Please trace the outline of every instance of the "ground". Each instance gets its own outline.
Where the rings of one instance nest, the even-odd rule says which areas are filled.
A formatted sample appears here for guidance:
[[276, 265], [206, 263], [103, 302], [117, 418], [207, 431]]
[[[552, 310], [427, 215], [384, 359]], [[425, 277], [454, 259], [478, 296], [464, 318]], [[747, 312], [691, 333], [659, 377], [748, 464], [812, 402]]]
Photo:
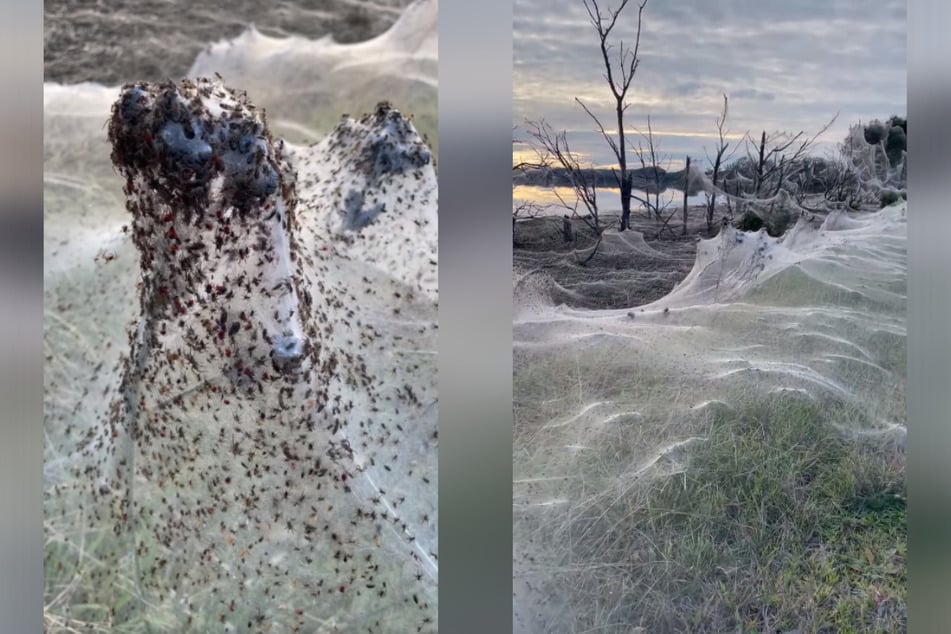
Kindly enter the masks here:
[[[695, 206], [688, 209], [687, 233], [683, 236], [681, 210], [677, 208], [666, 229], [662, 223], [648, 218], [643, 211], [632, 212], [631, 223], [633, 231], [642, 233], [648, 246], [659, 254], [631, 251], [624, 252], [603, 248], [586, 264], [580, 264], [588, 255], [596, 240], [585, 222], [578, 218], [571, 220], [575, 242], [565, 243], [561, 234], [562, 216], [553, 216], [532, 218], [518, 221], [514, 231], [514, 265], [522, 273], [541, 269], [555, 280], [554, 301], [581, 308], [620, 308], [641, 305], [657, 300], [669, 293], [689, 272], [694, 262], [698, 238], [715, 236], [720, 227], [715, 221], [712, 233], [707, 230], [704, 207]], [[618, 216], [605, 214], [601, 219], [602, 225], [618, 227]], [[719, 218], [726, 214], [725, 207], [714, 215]], [[675, 211], [672, 207], [667, 214]]]
[[362, 41], [382, 33], [396, 20], [409, 0], [382, 0], [373, 8], [340, 0], [304, 0], [261, 3], [249, 0], [231, 2], [219, 9], [200, 3], [127, 0], [105, 4], [100, 0], [49, 0], [45, 3], [44, 22], [45, 80], [66, 83], [94, 81], [109, 85], [119, 84], [134, 79], [140, 81], [160, 81], [185, 75], [201, 49], [217, 41], [236, 37], [252, 23], [266, 36], [299, 35], [314, 39], [331, 33], [341, 43]]

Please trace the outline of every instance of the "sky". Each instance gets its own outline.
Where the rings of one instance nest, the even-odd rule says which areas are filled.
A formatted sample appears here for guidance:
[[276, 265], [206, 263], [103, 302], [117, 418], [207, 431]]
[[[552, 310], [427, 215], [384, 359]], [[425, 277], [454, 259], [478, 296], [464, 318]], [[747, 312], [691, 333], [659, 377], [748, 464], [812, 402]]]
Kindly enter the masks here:
[[[680, 170], [687, 154], [706, 163], [706, 153], [712, 154], [724, 92], [730, 99], [726, 128], [736, 145], [748, 130], [758, 137], [762, 130], [816, 133], [838, 112], [836, 122], [820, 139], [819, 154], [827, 153], [846, 136], [850, 124], [906, 114], [906, 2], [900, 0], [649, 0], [643, 14], [639, 66], [628, 94], [625, 130], [637, 143], [638, 130], [646, 132], [648, 115], [665, 167]], [[513, 138], [525, 139], [525, 119], [545, 119], [556, 131], [566, 130], [571, 148], [595, 166], [616, 165], [616, 160], [589, 117], [574, 100], [579, 96], [607, 125], [615, 119], [613, 98], [607, 84], [597, 36], [581, 0], [515, 0], [514, 11]], [[632, 45], [636, 33], [638, 0], [630, 0], [617, 22], [610, 41], [620, 38]], [[520, 161], [526, 148], [520, 142], [513, 145], [513, 159]], [[621, 0], [599, 0], [603, 10], [616, 7]]]

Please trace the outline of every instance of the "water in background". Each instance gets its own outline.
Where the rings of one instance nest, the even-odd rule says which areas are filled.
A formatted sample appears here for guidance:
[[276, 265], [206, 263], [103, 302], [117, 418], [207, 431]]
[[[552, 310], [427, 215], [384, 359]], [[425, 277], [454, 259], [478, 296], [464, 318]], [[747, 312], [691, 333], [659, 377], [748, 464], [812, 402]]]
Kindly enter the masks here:
[[[513, 206], [529, 203], [535, 205], [540, 215], [563, 215], [570, 212], [563, 204], [573, 205], [575, 201], [574, 189], [567, 187], [546, 188], [537, 186], [517, 185], [513, 187]], [[600, 213], [620, 213], [620, 190], [616, 188], [598, 188], [596, 193]], [[683, 207], [683, 192], [677, 189], [669, 188], [660, 193], [659, 207], [666, 211], [665, 216]], [[690, 207], [706, 204], [705, 194], [701, 192], [688, 197], [688, 203]], [[646, 211], [638, 200], [632, 198], [631, 209], [633, 214], [642, 213], [646, 215]], [[578, 211], [579, 215], [587, 215], [587, 210], [579, 200]], [[634, 196], [648, 198], [644, 192], [635, 189]], [[656, 203], [652, 193], [649, 199], [651, 204]]]

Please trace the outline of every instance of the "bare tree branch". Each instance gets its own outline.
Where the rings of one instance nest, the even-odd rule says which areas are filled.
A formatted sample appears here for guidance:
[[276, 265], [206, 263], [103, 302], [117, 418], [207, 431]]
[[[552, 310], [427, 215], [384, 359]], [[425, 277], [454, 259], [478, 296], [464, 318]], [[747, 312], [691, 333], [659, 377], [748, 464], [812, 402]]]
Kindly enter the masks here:
[[[652, 217], [659, 223], [663, 218], [663, 213], [671, 202], [665, 199], [662, 204], [660, 194], [667, 187], [664, 179], [670, 164], [670, 157], [666, 155], [660, 156], [659, 147], [655, 140], [652, 130], [651, 117], [647, 117], [647, 133], [637, 130], [641, 137], [635, 151], [644, 172], [649, 174], [649, 181], [643, 189], [644, 193], [643, 197], [633, 193], [632, 187], [631, 199], [638, 201], [647, 212], [648, 218]], [[647, 151], [644, 150], [642, 140], [647, 142]]]
[[724, 130], [728, 113], [728, 96], [723, 94], [723, 105], [720, 116], [715, 120], [718, 132], [718, 142], [716, 149], [715, 158], [711, 160], [708, 153], [706, 158], [713, 165], [711, 179], [713, 191], [707, 194], [707, 202], [706, 219], [708, 232], [713, 233], [713, 216], [715, 212], [717, 195], [716, 189], [719, 185], [720, 170], [723, 166], [737, 151], [738, 145], [734, 147], [732, 152], [727, 153], [731, 143], [725, 139], [728, 132]]
[[[597, 200], [596, 174], [592, 168], [583, 168], [577, 156], [570, 149], [565, 132], [556, 133], [544, 119], [537, 121], [527, 121], [528, 133], [533, 140], [530, 145], [539, 157], [539, 162], [547, 164], [555, 163], [559, 165], [567, 177], [576, 197], [575, 205], [569, 204], [555, 188], [553, 193], [567, 210], [587, 224], [597, 236], [603, 231], [600, 221]], [[577, 213], [578, 200], [583, 203], [588, 212], [587, 217]]]
[[633, 49], [625, 45], [623, 38], [617, 42], [617, 61], [612, 63], [610, 52], [614, 45], [609, 43], [609, 39], [618, 21], [619, 16], [628, 4], [629, 0], [622, 0], [615, 9], [603, 10], [596, 0], [582, 0], [591, 23], [598, 35], [601, 54], [605, 70], [604, 76], [614, 98], [617, 123], [617, 140], [607, 133], [599, 118], [576, 96], [576, 101], [595, 122], [617, 158], [619, 169], [616, 179], [621, 192], [621, 231], [629, 228], [630, 218], [631, 184], [628, 172], [625, 141], [624, 114], [629, 105], [625, 101], [628, 92], [639, 64], [639, 51], [643, 11], [648, 1], [644, 0], [638, 6], [635, 42]]

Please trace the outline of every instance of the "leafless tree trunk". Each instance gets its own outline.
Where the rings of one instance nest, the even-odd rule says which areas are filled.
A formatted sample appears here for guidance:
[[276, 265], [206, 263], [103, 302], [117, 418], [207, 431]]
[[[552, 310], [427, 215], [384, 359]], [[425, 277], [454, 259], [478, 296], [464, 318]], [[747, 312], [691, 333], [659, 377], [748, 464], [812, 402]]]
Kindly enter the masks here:
[[716, 147], [716, 152], [712, 161], [713, 165], [712, 178], [713, 191], [708, 196], [706, 215], [706, 220], [708, 232], [712, 234], [713, 228], [713, 216], [715, 212], [717, 195], [716, 190], [719, 184], [719, 176], [721, 167], [725, 164], [736, 151], [736, 146], [730, 154], [726, 154], [730, 144], [726, 139], [727, 131], [725, 131], [725, 124], [728, 113], [728, 98], [726, 94], [723, 95], [723, 108], [720, 116], [716, 122], [718, 133], [718, 143]]
[[576, 96], [576, 101], [594, 121], [618, 160], [619, 169], [615, 171], [615, 178], [620, 189], [622, 213], [620, 231], [630, 227], [630, 207], [632, 183], [627, 167], [624, 124], [624, 113], [627, 108], [626, 95], [631, 84], [639, 63], [638, 55], [640, 38], [642, 12], [648, 1], [643, 1], [638, 8], [635, 42], [633, 49], [625, 45], [623, 40], [619, 40], [616, 62], [612, 64], [609, 52], [614, 46], [607, 42], [619, 16], [630, 0], [622, 0], [616, 9], [602, 10], [596, 0], [582, 0], [600, 40], [600, 48], [605, 69], [605, 77], [614, 98], [617, 123], [617, 138], [607, 132], [598, 117]]
[[687, 235], [688, 211], [688, 200], [690, 180], [690, 172], [691, 158], [687, 155], [684, 177], [683, 215], [682, 235]]
[[567, 214], [563, 217], [562, 230], [562, 234], [563, 240], [566, 244], [572, 242], [574, 238], [573, 235], [571, 222], [570, 218]]

